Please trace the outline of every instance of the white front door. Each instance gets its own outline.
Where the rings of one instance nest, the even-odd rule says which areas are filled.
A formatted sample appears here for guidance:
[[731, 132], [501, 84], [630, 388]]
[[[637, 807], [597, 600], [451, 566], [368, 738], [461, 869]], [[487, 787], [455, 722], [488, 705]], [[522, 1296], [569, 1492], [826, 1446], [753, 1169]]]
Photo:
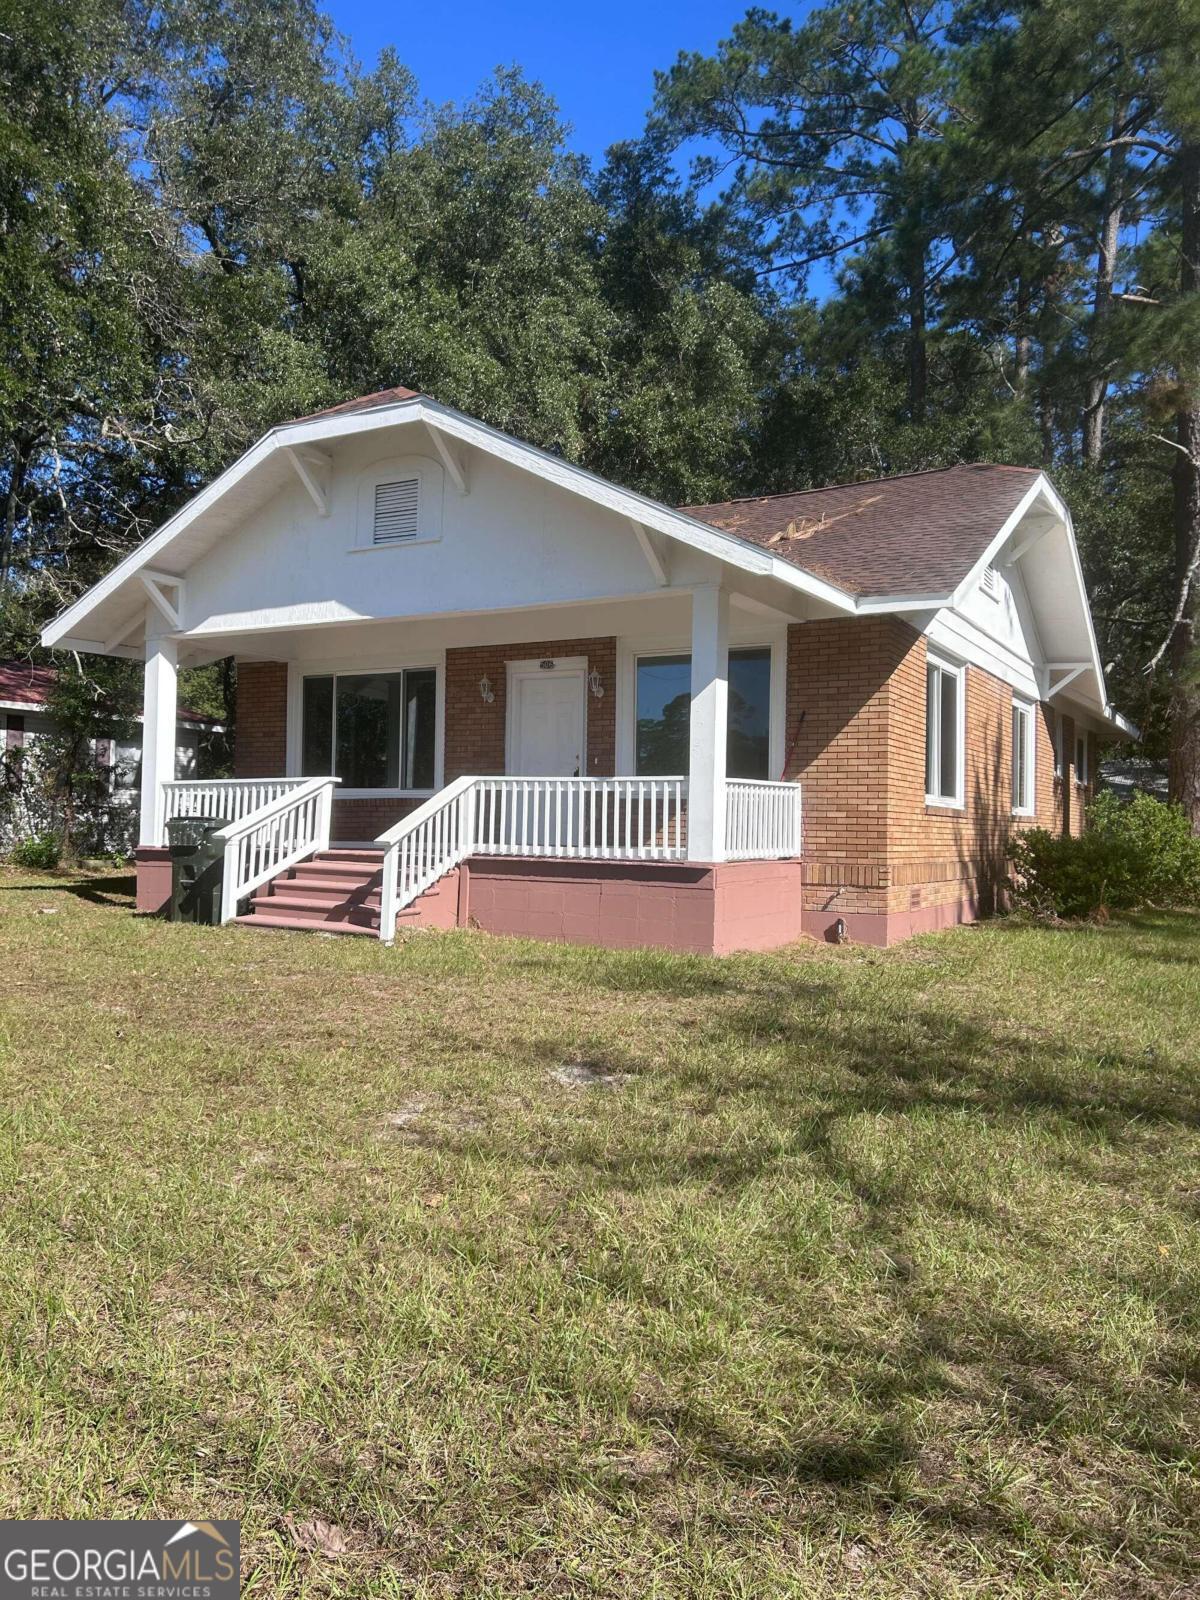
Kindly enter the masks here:
[[515, 776], [583, 776], [585, 733], [585, 673], [583, 668], [555, 666], [514, 669], [510, 686], [508, 771]]

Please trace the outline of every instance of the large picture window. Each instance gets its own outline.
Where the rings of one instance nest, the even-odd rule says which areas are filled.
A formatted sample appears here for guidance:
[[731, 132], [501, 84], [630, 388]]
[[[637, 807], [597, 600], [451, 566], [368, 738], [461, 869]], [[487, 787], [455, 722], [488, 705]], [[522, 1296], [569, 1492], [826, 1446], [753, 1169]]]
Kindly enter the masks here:
[[962, 805], [963, 669], [930, 658], [927, 665], [926, 744], [926, 799], [929, 804]]
[[304, 776], [336, 775], [348, 789], [433, 789], [435, 784], [436, 674], [433, 669], [413, 669], [400, 672], [317, 676], [304, 678], [302, 720], [302, 772]]
[[1034, 811], [1034, 715], [1032, 705], [1015, 699], [1012, 706], [1012, 807], [1015, 814], [1032, 815]]
[[[691, 655], [639, 656], [636, 666], [636, 771], [638, 775], [687, 774], [689, 767], [691, 680]], [[770, 774], [770, 715], [771, 653], [768, 647], [741, 648], [729, 652], [728, 693], [727, 770], [729, 778], [768, 778]]]

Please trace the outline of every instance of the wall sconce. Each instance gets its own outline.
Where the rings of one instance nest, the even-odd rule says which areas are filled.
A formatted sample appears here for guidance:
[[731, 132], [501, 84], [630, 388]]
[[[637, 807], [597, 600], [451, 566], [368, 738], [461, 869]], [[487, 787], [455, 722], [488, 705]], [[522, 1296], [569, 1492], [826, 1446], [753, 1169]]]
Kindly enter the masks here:
[[489, 677], [485, 674], [480, 681], [479, 687], [482, 701], [487, 704], [492, 704], [495, 699], [495, 693]]
[[598, 668], [593, 667], [589, 673], [588, 680], [591, 694], [598, 699], [603, 697], [605, 691], [601, 680], [601, 676]]

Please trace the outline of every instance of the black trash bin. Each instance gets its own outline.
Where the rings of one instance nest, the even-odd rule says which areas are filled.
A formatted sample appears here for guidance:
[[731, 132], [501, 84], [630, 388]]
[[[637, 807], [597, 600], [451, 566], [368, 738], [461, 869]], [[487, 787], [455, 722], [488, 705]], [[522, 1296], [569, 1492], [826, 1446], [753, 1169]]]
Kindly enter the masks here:
[[172, 884], [169, 913], [170, 920], [214, 925], [220, 922], [223, 861], [223, 845], [214, 841], [212, 836], [227, 825], [227, 818], [177, 817], [167, 821], [168, 846], [172, 868]]

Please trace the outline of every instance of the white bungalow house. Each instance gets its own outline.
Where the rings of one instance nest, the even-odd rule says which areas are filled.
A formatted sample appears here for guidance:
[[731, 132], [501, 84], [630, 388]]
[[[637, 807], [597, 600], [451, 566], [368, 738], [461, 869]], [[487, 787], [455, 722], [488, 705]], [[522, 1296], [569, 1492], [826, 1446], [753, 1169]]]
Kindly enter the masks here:
[[[139, 906], [156, 910], [166, 896], [165, 822], [178, 813], [225, 817], [225, 917], [247, 926], [328, 928], [392, 938], [399, 922], [416, 921], [600, 943], [712, 951], [778, 946], [805, 932], [886, 941], [974, 916], [994, 895], [1008, 831], [1032, 823], [1078, 829], [1095, 767], [1095, 742], [1133, 732], [1108, 703], [1067, 507], [1039, 471], [969, 466], [811, 492], [679, 509], [651, 501], [411, 391], [394, 388], [274, 429], [44, 631], [46, 645], [145, 659]], [[239, 662], [234, 781], [175, 779], [176, 669], [229, 654]]]

